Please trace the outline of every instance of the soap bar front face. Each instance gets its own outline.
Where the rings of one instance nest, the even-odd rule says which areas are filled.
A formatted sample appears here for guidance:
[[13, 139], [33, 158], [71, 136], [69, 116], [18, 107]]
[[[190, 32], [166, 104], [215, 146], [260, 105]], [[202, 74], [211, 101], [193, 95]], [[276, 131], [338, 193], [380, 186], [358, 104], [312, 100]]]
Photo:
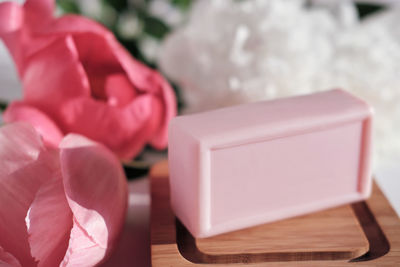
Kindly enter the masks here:
[[353, 201], [359, 199], [358, 188], [358, 170], [361, 147], [360, 138], [363, 126], [361, 122], [356, 122], [331, 129], [314, 132], [266, 141], [258, 142], [221, 149], [211, 150], [211, 207], [210, 218], [211, 228], [216, 232], [222, 232], [241, 228], [241, 225], [251, 225], [257, 222], [261, 223], [304, 213], [311, 209], [318, 209], [323, 206], [330, 206]]
[[[178, 117], [170, 125], [169, 159], [171, 196], [172, 206], [177, 216], [195, 237], [206, 237], [327, 208], [364, 199], [370, 194], [370, 167], [371, 113], [370, 108], [362, 101], [340, 90], [334, 90], [329, 92], [269, 102], [258, 103], [194, 115]], [[268, 115], [263, 118], [263, 108]]]

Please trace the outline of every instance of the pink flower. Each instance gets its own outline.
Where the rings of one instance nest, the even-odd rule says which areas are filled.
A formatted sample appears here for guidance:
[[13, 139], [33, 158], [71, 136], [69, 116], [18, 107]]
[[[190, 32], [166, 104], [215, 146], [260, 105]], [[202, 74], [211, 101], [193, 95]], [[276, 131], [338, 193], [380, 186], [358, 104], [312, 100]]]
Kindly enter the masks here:
[[104, 260], [109, 254], [122, 228], [126, 211], [127, 199], [127, 184], [121, 165], [115, 155], [103, 146], [77, 135], [72, 134], [67, 136], [62, 140], [58, 149], [47, 149], [43, 144], [40, 136], [30, 125], [23, 123], [13, 123], [0, 128], [0, 199], [0, 266], [93, 266]]
[[69, 15], [58, 18], [53, 18], [54, 0], [27, 0], [23, 7], [14, 2], [0, 3], [0, 35], [13, 57], [23, 84], [24, 96], [22, 101], [12, 103], [4, 114], [4, 121], [28, 121], [42, 134], [46, 143], [55, 146], [59, 143], [63, 136], [68, 133], [79, 133], [105, 145], [122, 158], [130, 158], [138, 154], [147, 143], [158, 149], [166, 148], [167, 142], [167, 124], [176, 113], [176, 101], [172, 88], [159, 73], [145, 66], [136, 60], [118, 43], [113, 34], [96, 22], [76, 15]]

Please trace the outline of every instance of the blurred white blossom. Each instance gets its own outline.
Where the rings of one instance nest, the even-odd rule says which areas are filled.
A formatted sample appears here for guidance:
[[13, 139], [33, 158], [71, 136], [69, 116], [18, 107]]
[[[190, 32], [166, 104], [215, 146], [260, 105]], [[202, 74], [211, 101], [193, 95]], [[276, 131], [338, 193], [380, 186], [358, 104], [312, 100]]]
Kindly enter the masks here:
[[131, 39], [137, 37], [141, 35], [143, 31], [143, 25], [142, 21], [138, 18], [137, 14], [133, 11], [126, 11], [121, 14], [118, 19], [117, 27], [118, 33], [119, 31], [120, 36], [126, 39]]
[[147, 35], [143, 36], [139, 43], [139, 47], [147, 60], [152, 62], [153, 61], [157, 58], [160, 50], [160, 43], [157, 39], [150, 36], [145, 36]]
[[181, 24], [184, 18], [184, 14], [182, 10], [181, 10], [177, 7], [171, 4], [171, 1], [159, 0], [154, 0], [150, 2], [149, 13], [156, 17], [157, 17], [172, 27], [175, 27]]
[[102, 6], [101, 1], [97, 0], [78, 0], [80, 1], [76, 1], [83, 14], [84, 14], [89, 17], [96, 19], [100, 19], [102, 15]]
[[247, 102], [300, 94], [340, 87], [346, 89], [363, 98], [376, 108], [376, 137], [379, 160], [391, 157], [391, 153], [400, 152], [400, 45], [400, 8], [395, 8], [360, 22], [354, 4], [350, 1], [315, 1], [310, 5], [310, 1], [276, 0], [250, 0], [246, 1], [224, 0], [198, 1], [193, 8], [187, 25], [171, 34], [163, 44], [159, 60], [162, 69], [168, 76], [182, 87], [187, 106], [186, 112], [194, 112]]

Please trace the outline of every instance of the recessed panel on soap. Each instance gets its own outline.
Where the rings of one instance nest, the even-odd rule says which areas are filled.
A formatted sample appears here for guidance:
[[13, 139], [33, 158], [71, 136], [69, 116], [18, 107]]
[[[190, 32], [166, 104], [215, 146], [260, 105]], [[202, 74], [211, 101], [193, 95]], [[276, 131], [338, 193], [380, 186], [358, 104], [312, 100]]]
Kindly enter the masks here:
[[210, 158], [210, 187], [211, 207], [210, 225], [214, 230], [249, 226], [284, 218], [288, 215], [301, 214], [332, 205], [338, 205], [359, 198], [359, 169], [362, 152], [362, 144], [363, 122], [360, 121], [322, 130], [305, 133], [288, 137], [243, 144], [238, 144], [227, 147], [211, 149]]

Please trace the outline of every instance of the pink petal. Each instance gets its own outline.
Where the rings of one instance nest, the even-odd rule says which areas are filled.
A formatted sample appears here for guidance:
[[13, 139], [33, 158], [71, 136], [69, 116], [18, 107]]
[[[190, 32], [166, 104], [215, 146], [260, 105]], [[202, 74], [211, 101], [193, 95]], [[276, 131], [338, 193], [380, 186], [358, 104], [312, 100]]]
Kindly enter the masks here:
[[55, 9], [55, 0], [26, 0], [25, 4], [24, 5], [24, 9], [26, 13], [26, 20], [30, 25], [35, 27], [42, 26], [46, 23], [53, 18], [53, 14]]
[[55, 123], [45, 114], [39, 110], [26, 104], [22, 102], [14, 102], [10, 105], [9, 105], [3, 116], [4, 121], [9, 122], [22, 121], [29, 122], [43, 138], [46, 144], [53, 147], [57, 147], [59, 143], [63, 137], [62, 133]]
[[18, 260], [11, 254], [7, 252], [1, 247], [0, 248], [0, 266], [6, 266], [17, 267], [21, 267], [21, 266]]
[[[109, 64], [117, 64], [128, 76], [134, 87], [145, 92], [159, 93], [161, 88], [161, 83], [158, 87], [150, 81], [157, 72], [151, 69], [132, 57], [130, 53], [118, 42], [110, 31], [100, 24], [94, 21], [81, 16], [73, 15], [66, 15], [55, 20], [42, 31], [42, 34], [68, 34], [74, 36], [75, 41], [82, 59], [84, 61], [95, 64], [100, 61]], [[164, 79], [163, 83], [166, 83]]]
[[[158, 98], [161, 106], [156, 106], [152, 113], [152, 132], [146, 131], [147, 138], [145, 142], [149, 142], [156, 148], [161, 149], [166, 147], [167, 143], [167, 126], [171, 118], [176, 115], [176, 102], [174, 93], [172, 89], [165, 79], [155, 71], [147, 67], [132, 57], [116, 40], [112, 33], [99, 24], [95, 22], [79, 16], [70, 15], [55, 20], [41, 31], [41, 34], [50, 36], [70, 34], [73, 38], [79, 58], [88, 76], [92, 91], [92, 95], [99, 100], [107, 101], [107, 94], [112, 96], [110, 99], [110, 105], [118, 105], [123, 98], [118, 96], [126, 93], [127, 90], [116, 91], [111, 92], [104, 77], [109, 74], [118, 73], [126, 73], [135, 92], [139, 92], [153, 95], [154, 98]], [[117, 152], [119, 156], [130, 157], [137, 154], [140, 149], [145, 145], [140, 142], [136, 142], [134, 147], [124, 152]], [[106, 144], [115, 151], [123, 148], [116, 148], [109, 140]], [[75, 131], [63, 124], [61, 130]], [[101, 139], [89, 135], [90, 138], [100, 141]], [[60, 109], [65, 113], [69, 113], [69, 109]], [[122, 105], [126, 105], [129, 101], [125, 100]], [[45, 107], [39, 106], [43, 110], [48, 111]], [[158, 121], [158, 125], [154, 126], [154, 121]], [[135, 125], [135, 121], [128, 121]], [[58, 119], [62, 120], [62, 114]], [[65, 123], [71, 125], [70, 121]], [[125, 138], [132, 138], [125, 135]], [[123, 138], [117, 138], [118, 141]]]
[[24, 20], [24, 12], [21, 6], [14, 2], [5, 2], [0, 4], [0, 37], [4, 43], [7, 47], [14, 60], [15, 64], [18, 69], [19, 73], [21, 73], [22, 54], [20, 49], [21, 45], [21, 29], [23, 28]]
[[160, 100], [162, 104], [162, 108], [158, 110], [153, 111], [153, 116], [155, 116], [155, 120], [159, 120], [159, 124], [151, 137], [150, 144], [157, 149], [164, 149], [167, 145], [168, 136], [167, 135], [168, 131], [167, 127], [169, 122], [177, 113], [177, 105], [174, 91], [167, 81], [157, 72], [149, 68], [131, 57], [127, 51], [123, 47], [118, 44], [113, 44], [113, 51], [133, 84], [138, 91], [150, 93]]
[[73, 34], [74, 41], [81, 61], [85, 67], [86, 70], [91, 71], [103, 71], [108, 74], [117, 73], [122, 73], [123, 71], [120, 64], [117, 59], [113, 53], [113, 47], [109, 45], [109, 39], [114, 39], [114, 37], [109, 37], [98, 34], [91, 32], [86, 33]]
[[[79, 55], [79, 58], [83, 65], [88, 76], [91, 88], [91, 92], [93, 97], [99, 100], [107, 101], [107, 96], [105, 91], [106, 81], [107, 77], [111, 75], [124, 75], [123, 70], [120, 65], [107, 42], [105, 36], [95, 33], [90, 32], [75, 34], [73, 36], [77, 51]], [[128, 79], [128, 86], [134, 90], [132, 84], [130, 84]]]
[[[61, 121], [60, 112], [63, 108], [63, 104], [76, 97], [90, 96], [90, 92], [89, 83], [84, 69], [79, 60], [78, 54], [73, 39], [69, 36], [58, 39], [45, 49], [38, 52], [30, 58], [25, 71], [23, 79], [24, 91], [24, 100], [31, 105], [36, 107], [58, 122]], [[59, 126], [63, 130], [61, 125]]]
[[40, 135], [36, 132], [34, 128], [28, 124], [19, 122], [19, 123], [8, 124], [0, 128], [0, 179], [5, 176], [33, 162], [38, 158], [40, 153], [44, 148]]
[[72, 266], [94, 266], [101, 262], [105, 258], [107, 250], [96, 243], [91, 237], [87, 235], [86, 231], [80, 226], [78, 222], [74, 219], [74, 223], [71, 232], [70, 237], [70, 241], [68, 249], [62, 262], [60, 265], [61, 267]]
[[122, 67], [137, 90], [144, 92], [153, 93], [159, 93], [159, 86], [151, 82], [152, 77], [158, 73], [132, 57], [127, 50], [123, 47], [115, 40], [108, 39], [108, 42], [115, 56], [118, 60]]
[[[127, 206], [127, 183], [123, 170], [119, 161], [111, 152], [101, 145], [95, 143], [81, 136], [75, 135], [69, 135], [63, 139], [60, 145], [60, 151], [61, 167], [64, 183], [64, 187], [67, 199], [77, 224], [83, 229], [89, 239], [93, 241], [96, 245], [93, 249], [98, 253], [99, 247], [106, 250], [108, 254], [116, 241], [123, 225]], [[72, 263], [74, 256], [79, 258], [83, 249], [91, 254], [91, 248], [84, 246], [85, 248], [79, 246], [80, 242], [72, 240], [69, 247], [71, 254], [67, 257]]]
[[121, 156], [121, 158], [130, 159], [140, 153], [143, 148], [145, 144], [147, 144], [154, 134], [154, 133], [159, 126], [159, 121], [157, 120], [157, 116], [159, 108], [160, 101], [152, 95], [141, 95], [134, 100], [131, 104], [125, 107], [124, 112], [125, 116], [129, 118], [132, 116], [136, 117], [136, 121], [145, 120], [145, 121], [138, 130], [135, 130], [132, 134], [130, 138], [121, 143], [117, 150]]
[[3, 36], [4, 34], [11, 33], [19, 29], [21, 26], [23, 22], [23, 11], [20, 5], [14, 2], [2, 2], [4, 3], [0, 3], [0, 36]]
[[10, 2], [0, 3], [0, 36], [3, 40], [12, 55], [20, 76], [23, 76], [26, 60], [28, 58], [33, 54], [47, 46], [56, 39], [54, 36], [48, 36], [45, 38], [33, 38], [32, 33], [35, 30], [33, 29], [48, 23], [51, 19], [51, 14], [43, 14], [51, 11], [49, 10], [43, 13], [44, 5], [53, 12], [52, 5], [53, 0], [28, 0], [24, 6], [22, 6], [14, 2]]
[[130, 103], [134, 98], [136, 94], [135, 90], [130, 82], [127, 77], [123, 74], [115, 74], [107, 76], [105, 84], [105, 89], [107, 96], [107, 100], [109, 105], [122, 107]]
[[171, 87], [165, 79], [158, 73], [136, 60], [120, 45], [112, 34], [102, 26], [95, 22], [78, 16], [64, 16], [53, 23], [49, 32], [66, 33], [74, 34], [74, 39], [78, 48], [81, 59], [84, 63], [87, 71], [92, 71], [96, 69], [96, 65], [102, 68], [113, 69], [114, 72], [120, 72], [119, 65], [127, 75], [132, 85], [139, 91], [147, 93], [152, 93], [162, 101], [162, 109], [160, 110], [162, 118], [159, 127], [155, 132], [150, 143], [155, 147], [160, 149], [166, 147], [167, 141], [167, 126], [171, 118], [176, 116], [177, 109], [175, 95]]
[[176, 116], [177, 112], [177, 106], [175, 94], [173, 90], [167, 81], [158, 73], [155, 77], [156, 82], [160, 87], [160, 95], [158, 96], [162, 104], [161, 108], [159, 109], [158, 113], [154, 112], [159, 116], [160, 124], [159, 122], [158, 128], [150, 141], [150, 144], [157, 149], [162, 149], [166, 148], [168, 141], [168, 125], [171, 119]]
[[35, 198], [28, 212], [26, 219], [29, 236], [29, 241], [32, 256], [39, 262], [38, 267], [58, 266], [63, 259], [67, 250], [69, 238], [72, 226], [72, 213], [69, 207], [66, 199], [62, 180], [61, 173], [56, 173], [54, 178], [43, 184], [37, 193]]
[[[13, 255], [18, 259], [22, 266], [32, 266], [36, 265], [31, 255], [29, 246], [27, 229], [24, 221], [29, 207], [34, 199], [36, 193], [42, 184], [52, 178], [54, 174], [59, 168], [57, 154], [52, 151], [45, 151], [40, 153], [37, 160], [18, 169], [7, 175], [0, 175], [0, 243], [4, 249]], [[12, 143], [17, 147], [20, 145], [17, 143]], [[0, 162], [2, 161], [0, 157]]]
[[137, 97], [129, 104], [121, 108], [117, 107], [113, 107], [103, 102], [87, 98], [81, 98], [69, 103], [68, 108], [64, 109], [69, 112], [64, 114], [69, 131], [81, 134], [91, 139], [104, 144], [121, 158], [129, 158], [137, 154], [149, 140], [153, 134], [156, 127], [151, 122], [154, 99], [151, 95], [142, 95]]
[[106, 38], [113, 37], [113, 34], [109, 30], [99, 23], [95, 21], [82, 16], [76, 15], [65, 15], [55, 19], [52, 23], [41, 29], [39, 29], [39, 34], [51, 35], [56, 34], [60, 35], [67, 34], [92, 33], [95, 33]]
[[112, 33], [100, 24], [94, 21], [81, 16], [71, 15], [67, 15], [54, 20], [49, 26], [42, 30], [41, 34], [69, 34], [74, 36], [82, 60], [91, 64], [96, 65], [100, 61], [107, 64], [113, 64], [119, 67], [127, 73], [134, 86], [140, 90], [149, 92], [152, 91], [157, 92], [159, 88], [153, 88], [153, 85], [149, 86], [148, 79], [152, 76], [155, 71], [147, 67], [143, 64], [136, 60], [121, 46]]

